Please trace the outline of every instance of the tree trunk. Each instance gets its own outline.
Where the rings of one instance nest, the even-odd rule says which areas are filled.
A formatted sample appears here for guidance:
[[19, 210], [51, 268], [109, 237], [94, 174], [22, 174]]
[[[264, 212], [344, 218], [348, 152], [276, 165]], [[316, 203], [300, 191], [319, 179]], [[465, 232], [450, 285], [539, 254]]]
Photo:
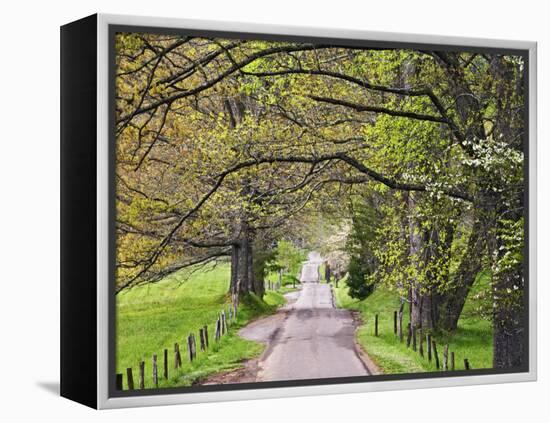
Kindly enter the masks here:
[[247, 294], [253, 290], [253, 276], [252, 265], [253, 261], [252, 254], [252, 244], [251, 244], [249, 227], [247, 222], [243, 221], [241, 224], [240, 236], [239, 238], [232, 248], [230, 292], [236, 294], [240, 297], [243, 295]]
[[[423, 301], [421, 305], [423, 316], [423, 326], [429, 328], [434, 328], [439, 329], [439, 323], [440, 315], [439, 304], [446, 294], [440, 294], [441, 288], [448, 280], [451, 257], [451, 249], [456, 227], [456, 224], [450, 221], [443, 224], [441, 228], [434, 226], [425, 230], [424, 235], [423, 258], [423, 263], [426, 269], [425, 276], [427, 283], [426, 291], [423, 297]], [[434, 265], [437, 270], [434, 272]]]
[[[512, 252], [523, 257], [517, 264], [508, 266], [504, 270], [499, 262], [493, 264], [493, 279], [493, 291], [495, 308], [493, 318], [493, 343], [494, 349], [493, 362], [494, 368], [509, 368], [520, 367], [525, 364], [526, 344], [527, 336], [525, 324], [527, 319], [525, 304], [525, 287], [523, 267], [526, 258], [521, 248]], [[495, 87], [498, 94], [497, 111], [498, 118], [495, 123], [495, 130], [508, 145], [518, 151], [523, 151], [523, 135], [525, 123], [521, 120], [523, 115], [509, 105], [513, 102], [523, 99], [523, 80], [517, 81], [517, 87], [514, 83], [515, 79], [514, 65], [499, 56], [495, 56], [491, 63], [496, 82]], [[505, 219], [519, 223], [524, 213], [524, 200], [523, 191], [517, 191], [505, 190], [502, 196], [495, 198], [496, 212], [496, 229], [503, 229]], [[507, 251], [506, 241], [501, 237], [496, 236], [495, 230], [490, 235], [490, 256], [494, 259], [500, 260]]]
[[[231, 270], [230, 293], [236, 294], [240, 297], [254, 290], [254, 284], [252, 236], [249, 224], [246, 217], [246, 213], [243, 212], [238, 229], [239, 236], [237, 241], [232, 248]], [[234, 98], [227, 98], [224, 102], [224, 106], [228, 114], [230, 128], [234, 129], [242, 121], [245, 110], [245, 106], [241, 98], [236, 97]], [[250, 189], [248, 180], [242, 181], [242, 194], [247, 195]]]
[[[524, 325], [527, 318], [524, 305], [524, 288], [523, 259], [514, 265], [503, 266], [501, 260], [507, 253], [507, 242], [505, 238], [496, 234], [501, 230], [505, 231], [503, 218], [497, 220], [493, 230], [489, 231], [488, 241], [489, 253], [493, 260], [493, 276], [492, 281], [494, 312], [493, 317], [493, 346], [494, 350], [493, 363], [494, 368], [509, 368], [522, 366], [524, 361], [526, 334]], [[521, 211], [523, 207], [522, 199], [520, 195], [516, 198], [509, 198], [505, 202], [501, 197], [496, 201], [497, 207], [497, 216], [503, 216], [506, 212], [506, 204], [508, 200], [518, 212], [515, 213], [507, 213], [507, 217], [517, 222], [522, 218]], [[518, 250], [511, 253], [522, 254]]]
[[485, 233], [483, 230], [484, 226], [478, 217], [473, 226], [466, 250], [458, 269], [454, 278], [450, 283], [450, 289], [446, 291], [444, 295], [438, 296], [439, 308], [438, 313], [439, 317], [438, 322], [438, 328], [448, 331], [455, 331], [467, 297], [470, 289], [474, 282], [478, 273], [482, 270], [482, 260], [485, 242]]
[[[494, 313], [493, 326], [493, 344], [494, 348], [493, 365], [496, 368], [504, 368], [519, 367], [523, 365], [524, 361], [526, 335], [524, 325], [525, 311], [521, 300], [519, 304], [496, 300], [498, 305]], [[522, 287], [523, 272], [522, 263], [510, 271], [500, 275], [494, 282], [494, 289], [496, 293], [502, 293], [508, 290], [514, 290], [514, 287]]]
[[[433, 326], [431, 311], [431, 296], [428, 288], [416, 279], [410, 282], [410, 319], [413, 330], [420, 328], [432, 328]], [[408, 194], [408, 205], [410, 217], [409, 218], [409, 259], [416, 263], [420, 273], [422, 266], [421, 262], [424, 254], [425, 245], [423, 233], [419, 220], [415, 215], [416, 202], [412, 193]]]
[[240, 297], [250, 292], [248, 275], [249, 277], [248, 266], [248, 253], [247, 242], [244, 240], [238, 240], [232, 248], [232, 257], [231, 261], [232, 265], [231, 273], [230, 290], [231, 294], [236, 294]]
[[265, 279], [266, 273], [265, 269], [268, 258], [268, 253], [267, 253], [269, 246], [264, 242], [262, 238], [256, 237], [251, 245], [252, 247], [252, 253], [250, 258], [253, 262], [249, 265], [252, 270], [252, 282], [253, 292], [261, 299], [265, 293]]
[[230, 289], [230, 293], [234, 294], [238, 294], [240, 291], [240, 282], [238, 278], [238, 270], [239, 260], [240, 248], [238, 244], [233, 244], [231, 251], [231, 266]]
[[266, 260], [262, 250], [264, 248], [261, 242], [254, 241], [254, 233], [246, 221], [241, 222], [240, 236], [238, 240], [232, 248], [230, 293], [236, 293], [240, 296], [251, 292], [255, 293], [258, 297], [263, 298], [265, 291], [264, 283], [265, 265]]

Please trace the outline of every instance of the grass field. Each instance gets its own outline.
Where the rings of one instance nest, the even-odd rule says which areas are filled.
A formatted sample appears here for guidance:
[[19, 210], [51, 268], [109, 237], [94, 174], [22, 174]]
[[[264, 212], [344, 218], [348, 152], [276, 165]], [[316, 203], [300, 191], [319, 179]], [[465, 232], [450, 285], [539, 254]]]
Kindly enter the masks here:
[[[422, 358], [419, 354], [406, 347], [406, 332], [404, 342], [400, 343], [398, 338], [393, 334], [393, 311], [399, 309], [399, 299], [397, 295], [382, 288], [376, 289], [372, 295], [361, 301], [353, 299], [348, 295], [344, 279], [335, 290], [336, 301], [339, 307], [359, 311], [364, 321], [357, 334], [358, 341], [384, 373], [403, 373], [436, 371], [435, 360], [430, 363], [427, 358]], [[456, 369], [463, 369], [463, 363], [464, 357], [468, 359], [472, 368], [491, 368], [493, 355], [491, 322], [476, 317], [472, 312], [477, 303], [473, 295], [489, 283], [489, 275], [481, 273], [478, 277], [467, 301], [463, 312], [458, 324], [458, 329], [454, 335], [434, 335], [438, 348], [439, 357], [442, 361], [443, 345], [449, 344], [449, 352], [455, 351]], [[374, 315], [379, 313], [379, 337], [374, 336]], [[404, 311], [404, 329], [408, 320], [408, 306]], [[425, 357], [426, 357], [426, 343], [424, 342]]]
[[[152, 388], [152, 355], [157, 354], [159, 365], [159, 387], [189, 386], [213, 373], [240, 367], [243, 360], [259, 355], [264, 347], [260, 344], [245, 340], [235, 335], [238, 329], [256, 317], [273, 312], [286, 301], [280, 292], [268, 291], [262, 300], [253, 295], [241, 301], [236, 322], [230, 326], [229, 331], [218, 343], [214, 342], [214, 324], [220, 311], [229, 307], [230, 299], [227, 293], [228, 289], [230, 269], [228, 264], [223, 264], [194, 273], [188, 280], [177, 275], [157, 283], [132, 289], [117, 296], [116, 336], [117, 340], [116, 353], [117, 373], [123, 373], [124, 389], [127, 389], [126, 378], [126, 368], [132, 367], [136, 385], [138, 378], [138, 363], [143, 360], [145, 364], [145, 388]], [[198, 329], [207, 324], [211, 348], [206, 352], [201, 352], [197, 346], [197, 358], [190, 364], [185, 340], [190, 333], [194, 332], [198, 342]], [[174, 369], [174, 345], [176, 341], [180, 345], [183, 367], [177, 370]], [[169, 377], [166, 381], [162, 376], [163, 350], [168, 349]]]

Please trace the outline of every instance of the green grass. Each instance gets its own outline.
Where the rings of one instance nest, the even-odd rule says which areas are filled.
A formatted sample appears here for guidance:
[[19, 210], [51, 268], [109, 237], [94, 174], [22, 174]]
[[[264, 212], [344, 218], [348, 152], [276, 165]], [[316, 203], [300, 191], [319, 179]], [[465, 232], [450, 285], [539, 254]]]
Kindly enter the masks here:
[[318, 268], [319, 280], [320, 283], [324, 283], [326, 282], [325, 275], [326, 269], [326, 265], [324, 262], [320, 264]]
[[[300, 283], [297, 279], [293, 281], [291, 276], [287, 274], [284, 274], [281, 281], [282, 285], [278, 292], [283, 293], [291, 292], [299, 289]], [[279, 272], [269, 272], [266, 276], [265, 280], [271, 282], [274, 286], [278, 283], [279, 279]]]
[[283, 295], [284, 293], [292, 291], [292, 289], [288, 289], [288, 288], [283, 287], [278, 291], [266, 291], [263, 298], [264, 302], [272, 306], [278, 307], [284, 305], [286, 301]]
[[273, 283], [277, 283], [279, 278], [279, 274], [280, 273], [272, 271], [274, 272], [268, 272], [266, 276], [266, 281], [269, 281]]
[[[361, 312], [363, 323], [357, 333], [358, 341], [383, 372], [388, 374], [436, 371], [435, 360], [430, 363], [427, 359], [426, 346], [424, 341], [424, 358], [410, 348], [406, 348], [406, 333], [402, 344], [393, 332], [393, 311], [399, 309], [399, 299], [396, 294], [380, 287], [375, 290], [369, 297], [361, 301], [353, 299], [347, 294], [347, 286], [344, 279], [335, 290], [335, 298], [338, 306]], [[464, 310], [458, 324], [458, 330], [453, 334], [434, 334], [434, 338], [437, 342], [439, 358], [443, 360], [443, 348], [444, 344], [449, 344], [449, 353], [454, 350], [455, 354], [456, 369], [463, 369], [463, 358], [468, 358], [472, 368], [491, 368], [493, 355], [491, 322], [474, 315], [473, 310], [476, 306], [474, 295], [489, 284], [488, 274], [481, 273], [478, 277], [466, 303]], [[374, 336], [374, 315], [379, 313], [379, 337]], [[409, 306], [405, 306], [404, 315], [404, 328], [406, 325]]]
[[[137, 387], [139, 361], [145, 361], [145, 388], [152, 388], [152, 357], [155, 353], [159, 360], [159, 387], [188, 386], [214, 373], [239, 368], [244, 360], [259, 355], [264, 348], [261, 344], [245, 340], [237, 336], [237, 330], [254, 318], [273, 312], [286, 301], [281, 293], [268, 291], [262, 300], [252, 294], [241, 301], [236, 322], [231, 325], [228, 332], [217, 344], [214, 340], [214, 325], [219, 312], [229, 307], [230, 299], [227, 293], [228, 289], [230, 269], [228, 264], [223, 264], [196, 272], [186, 279], [177, 275], [154, 284], [135, 288], [117, 295], [117, 336], [116, 357], [117, 373], [123, 373], [124, 389], [127, 389], [126, 378], [126, 368], [133, 368], [134, 381]], [[188, 357], [186, 340], [189, 333], [194, 333], [198, 343], [198, 329], [208, 324], [210, 347], [207, 352], [201, 352], [197, 344], [197, 358], [190, 364]], [[180, 346], [183, 366], [179, 370], [174, 370], [174, 345], [176, 341]], [[163, 360], [163, 350], [168, 348], [169, 377], [166, 381], [162, 376]]]

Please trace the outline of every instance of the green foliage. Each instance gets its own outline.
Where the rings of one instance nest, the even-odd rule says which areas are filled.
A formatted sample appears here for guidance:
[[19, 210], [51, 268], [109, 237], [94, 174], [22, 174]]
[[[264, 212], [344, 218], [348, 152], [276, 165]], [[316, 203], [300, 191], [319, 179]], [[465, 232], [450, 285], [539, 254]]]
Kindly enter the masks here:
[[[117, 288], [154, 281], [187, 266], [221, 256], [245, 234], [255, 236], [254, 275], [261, 280], [282, 269], [285, 283], [296, 277], [306, 256], [301, 248], [311, 243], [311, 232], [320, 232], [315, 216], [327, 216], [327, 220], [352, 223], [345, 250], [349, 257], [349, 294], [366, 302], [374, 286], [404, 297], [412, 290], [419, 295], [454, 293], [459, 271], [469, 280], [483, 268], [490, 269], [492, 290], [485, 290], [489, 308], [477, 315], [483, 317], [492, 311], [514, 317], [523, 298], [524, 198], [524, 65], [522, 57], [489, 53], [416, 51], [406, 49], [378, 50], [302, 45], [292, 42], [168, 37], [164, 35], [119, 33], [116, 37], [116, 68]], [[483, 245], [469, 246], [474, 224], [481, 222]], [[322, 254], [343, 248], [319, 245]], [[476, 269], [461, 266], [471, 260]]]
[[284, 305], [286, 302], [285, 298], [281, 292], [271, 291], [267, 291], [263, 298], [264, 302], [270, 306], [272, 306], [266, 311], [268, 312], [272, 311], [272, 307], [274, 307], [278, 307]]
[[294, 286], [300, 283], [300, 280], [296, 277], [290, 274], [284, 274], [282, 280], [283, 287], [284, 286], [290, 285]]
[[[430, 362], [425, 358], [421, 358], [418, 352], [406, 347], [406, 342], [400, 343], [398, 338], [393, 333], [393, 312], [399, 309], [399, 297], [393, 292], [382, 286], [377, 288], [366, 300], [357, 300], [350, 297], [347, 292], [346, 282], [344, 280], [335, 291], [336, 302], [339, 307], [359, 311], [363, 322], [358, 331], [358, 341], [363, 348], [381, 369], [386, 374], [423, 372], [430, 371], [436, 371], [435, 361]], [[454, 351], [457, 369], [463, 369], [463, 358], [469, 358], [472, 368], [479, 369], [493, 368], [492, 326], [490, 321], [479, 319], [479, 315], [473, 311], [479, 304], [479, 299], [475, 298], [475, 293], [483, 290], [487, 283], [487, 277], [479, 277], [465, 305], [465, 312], [460, 318], [457, 331], [453, 334], [437, 334], [433, 336], [437, 343], [440, 361], [442, 360], [442, 351], [445, 344], [449, 344], [449, 351]], [[379, 314], [379, 337], [374, 336], [374, 330], [373, 323], [375, 314]], [[404, 316], [409, 316], [408, 306], [405, 305]], [[426, 345], [424, 341], [424, 349], [426, 355]], [[404, 326], [407, 321], [404, 317]]]
[[261, 238], [256, 239], [253, 245], [253, 261], [252, 268], [254, 275], [255, 280], [261, 281], [265, 281], [269, 273], [275, 270], [272, 263], [275, 258], [277, 253], [276, 249], [273, 248]]
[[296, 277], [301, 268], [302, 262], [306, 260], [307, 256], [305, 250], [296, 247], [292, 242], [283, 239], [278, 241], [275, 256], [275, 260], [271, 267], [279, 268], [283, 270], [285, 274]]
[[368, 297], [374, 291], [374, 285], [372, 281], [371, 275], [366, 273], [368, 269], [362, 265], [359, 258], [355, 256], [351, 256], [348, 268], [349, 277], [347, 281], [348, 293], [352, 298], [362, 300]]
[[353, 205], [352, 226], [346, 245], [346, 250], [350, 257], [348, 267], [349, 277], [347, 281], [347, 285], [349, 289], [349, 295], [354, 298], [363, 300], [373, 292], [375, 284], [375, 276], [377, 265], [376, 259], [373, 253], [375, 239], [376, 229], [379, 223], [378, 218], [374, 209], [371, 205], [363, 201], [359, 201], [358, 203]]
[[[117, 372], [125, 374], [126, 368], [132, 367], [136, 376], [139, 362], [143, 360], [146, 364], [146, 375], [151, 374], [151, 356], [156, 353], [160, 361], [165, 347], [169, 352], [169, 380], [160, 379], [160, 387], [189, 386], [211, 374], [240, 367], [243, 359], [254, 357], [260, 354], [263, 348], [260, 344], [242, 339], [236, 333], [238, 329], [256, 317], [273, 312], [285, 302], [282, 294], [269, 291], [262, 300], [253, 294], [245, 296], [240, 303], [237, 321], [229, 327], [229, 332], [216, 344], [214, 340], [214, 325], [220, 311], [228, 308], [230, 299], [227, 294], [229, 279], [229, 264], [224, 264], [196, 271], [190, 276], [176, 274], [169, 278], [152, 285], [137, 287], [117, 295], [116, 362]], [[193, 332], [198, 340], [198, 329], [205, 325], [209, 328], [210, 348], [207, 353], [198, 351], [197, 359], [190, 364], [186, 354], [186, 337]], [[173, 350], [175, 341], [179, 343], [182, 356], [183, 367], [177, 370], [173, 369]], [[153, 388], [151, 378], [147, 375], [146, 380], [146, 388]]]
[[524, 220], [522, 216], [519, 220], [502, 219], [499, 226], [497, 236], [499, 239], [501, 244], [499, 253], [499, 257], [493, 269], [493, 271], [496, 275], [507, 272], [522, 264], [523, 260], [524, 244]]

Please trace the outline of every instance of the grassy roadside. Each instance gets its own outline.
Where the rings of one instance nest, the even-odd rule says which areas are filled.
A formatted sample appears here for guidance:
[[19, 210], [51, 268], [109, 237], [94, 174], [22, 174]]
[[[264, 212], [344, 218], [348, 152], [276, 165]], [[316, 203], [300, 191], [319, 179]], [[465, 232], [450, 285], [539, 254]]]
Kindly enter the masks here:
[[[334, 289], [336, 302], [339, 307], [359, 311], [364, 322], [357, 332], [357, 340], [384, 373], [404, 373], [436, 371], [435, 360], [430, 363], [426, 358], [422, 358], [419, 354], [406, 347], [406, 342], [400, 343], [398, 339], [393, 332], [393, 312], [399, 308], [399, 300], [396, 294], [382, 288], [376, 289], [374, 293], [364, 300], [360, 301], [351, 298], [347, 293], [347, 286], [344, 280], [339, 283], [339, 287]], [[491, 368], [493, 355], [491, 322], [476, 317], [472, 312], [476, 306], [475, 294], [489, 282], [488, 275], [480, 274], [477, 279], [464, 308], [456, 333], [452, 335], [436, 335], [440, 360], [442, 359], [443, 344], [449, 344], [449, 351], [455, 351], [457, 369], [462, 369], [464, 357], [469, 359], [472, 368]], [[374, 336], [374, 315], [379, 313], [379, 337]], [[404, 316], [408, 315], [408, 307], [405, 306]], [[404, 317], [404, 326], [408, 320]]]
[[[282, 293], [286, 293], [294, 291], [300, 289], [300, 283], [296, 278], [296, 282], [292, 282], [287, 279], [288, 275], [284, 275], [282, 279], [282, 287], [276, 292]], [[278, 272], [270, 272], [265, 276], [265, 281], [273, 284], [274, 286], [279, 280], [279, 276]]]
[[[219, 312], [229, 305], [228, 288], [230, 267], [223, 264], [193, 274], [190, 278], [183, 280], [175, 276], [152, 285], [134, 288], [117, 296], [117, 334], [116, 361], [117, 373], [124, 373], [124, 389], [127, 389], [126, 380], [126, 368], [133, 367], [134, 381], [137, 381], [138, 363], [143, 360], [145, 364], [145, 388], [152, 388], [152, 355], [157, 354], [159, 365], [159, 375], [162, 375], [163, 350], [168, 348], [169, 376], [167, 380], [159, 376], [159, 387], [187, 386], [214, 373], [240, 367], [243, 360], [259, 355], [264, 347], [260, 344], [237, 337], [236, 331], [254, 318], [274, 312], [285, 300], [281, 292], [268, 291], [262, 300], [252, 294], [241, 302], [236, 322], [231, 325], [227, 334], [218, 343], [214, 342], [214, 325]], [[185, 339], [193, 331], [198, 340], [198, 329], [208, 324], [210, 347], [207, 353], [198, 351], [196, 360], [189, 362]], [[182, 368], [174, 370], [174, 345], [179, 342], [182, 359]]]

